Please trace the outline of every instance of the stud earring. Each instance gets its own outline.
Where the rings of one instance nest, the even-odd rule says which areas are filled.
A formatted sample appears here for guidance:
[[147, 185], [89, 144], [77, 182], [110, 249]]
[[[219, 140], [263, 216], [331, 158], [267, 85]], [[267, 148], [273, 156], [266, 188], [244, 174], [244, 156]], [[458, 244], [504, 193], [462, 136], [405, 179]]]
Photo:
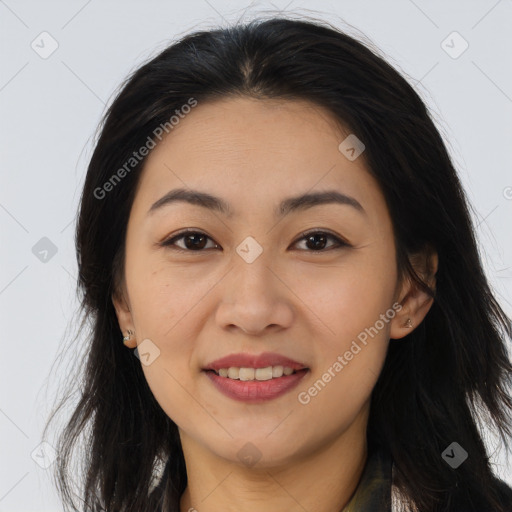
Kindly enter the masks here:
[[411, 328], [412, 326], [412, 322], [410, 318], [408, 318], [406, 322], [403, 326], [403, 327], [407, 328]]
[[126, 347], [127, 345], [127, 341], [129, 341], [134, 333], [133, 331], [129, 330], [127, 332], [127, 336], [124, 336], [123, 338], [123, 342]]

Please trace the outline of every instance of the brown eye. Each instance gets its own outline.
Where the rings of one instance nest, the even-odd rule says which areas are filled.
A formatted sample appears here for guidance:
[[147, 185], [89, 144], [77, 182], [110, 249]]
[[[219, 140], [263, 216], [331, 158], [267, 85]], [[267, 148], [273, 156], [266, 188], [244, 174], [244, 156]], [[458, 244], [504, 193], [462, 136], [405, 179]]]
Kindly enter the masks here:
[[[185, 231], [163, 242], [162, 245], [168, 247], [176, 246], [177, 250], [190, 251], [200, 251], [204, 249], [207, 244], [207, 240], [211, 240], [211, 238], [205, 234], [201, 232], [197, 231]], [[183, 246], [177, 245], [176, 243], [178, 240], [181, 241], [183, 240]], [[218, 247], [216, 243], [214, 245]]]
[[[324, 252], [327, 250], [334, 249], [349, 245], [338, 237], [328, 232], [322, 231], [310, 231], [310, 232], [302, 234], [302, 238], [296, 241], [294, 245], [303, 240], [305, 240], [306, 248], [311, 250], [307, 252]], [[326, 248], [327, 242], [329, 239], [334, 241], [334, 245]]]

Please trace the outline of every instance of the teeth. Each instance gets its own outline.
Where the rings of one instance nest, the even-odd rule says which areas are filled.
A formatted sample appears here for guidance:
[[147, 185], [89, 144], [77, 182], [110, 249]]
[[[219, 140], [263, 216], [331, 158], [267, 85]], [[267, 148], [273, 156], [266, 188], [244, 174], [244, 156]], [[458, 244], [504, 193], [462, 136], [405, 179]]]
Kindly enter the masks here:
[[254, 380], [263, 381], [290, 375], [296, 371], [289, 367], [284, 367], [280, 365], [270, 366], [263, 368], [250, 368], [244, 367], [240, 368], [236, 367], [232, 367], [219, 369], [216, 373], [220, 376], [243, 381], [250, 381]]
[[272, 367], [272, 377], [276, 378], [277, 377], [281, 377], [283, 374], [283, 366], [277, 365], [279, 366], [276, 366]]
[[255, 369], [251, 368], [243, 368], [243, 367], [239, 369], [239, 379], [242, 381], [254, 380], [255, 373]]
[[273, 371], [271, 366], [263, 368], [259, 368], [255, 370], [255, 379], [261, 381], [268, 380], [272, 379]]
[[239, 379], [239, 368], [234, 367], [230, 367], [227, 371], [228, 372], [227, 374], [228, 378], [235, 379]]

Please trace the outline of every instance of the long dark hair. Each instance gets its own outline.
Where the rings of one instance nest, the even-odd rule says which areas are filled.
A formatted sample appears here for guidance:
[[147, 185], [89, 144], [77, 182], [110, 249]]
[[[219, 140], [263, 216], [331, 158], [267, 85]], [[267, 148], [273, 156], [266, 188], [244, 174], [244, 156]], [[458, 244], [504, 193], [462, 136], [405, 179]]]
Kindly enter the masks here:
[[[482, 268], [466, 197], [442, 139], [420, 97], [406, 80], [371, 48], [323, 21], [279, 18], [261, 19], [223, 29], [198, 31], [180, 39], [133, 73], [126, 81], [104, 117], [83, 187], [76, 233], [81, 311], [90, 330], [77, 404], [57, 443], [56, 482], [63, 501], [77, 510], [71, 483], [71, 457], [82, 434], [87, 445], [80, 463], [84, 481], [79, 490], [83, 510], [132, 511], [179, 510], [179, 499], [187, 484], [186, 469], [177, 428], [155, 400], [142, 371], [140, 361], [124, 346], [112, 301], [123, 273], [124, 245], [127, 222], [144, 159], [123, 175], [122, 182], [114, 183], [104, 198], [98, 192], [119, 168], [179, 109], [193, 98], [198, 103], [237, 96], [308, 100], [326, 108], [366, 145], [365, 156], [369, 171], [381, 186], [393, 223], [400, 279], [409, 278], [435, 299], [426, 319], [403, 340], [391, 341], [385, 365], [373, 391], [367, 436], [369, 444], [386, 450], [394, 460], [397, 486], [419, 511], [504, 511], [505, 487], [495, 481], [479, 428], [479, 422], [496, 430], [507, 449], [512, 427], [510, 381], [512, 366], [506, 351], [506, 339], [512, 337], [511, 323], [494, 297]], [[430, 248], [436, 249], [439, 259], [436, 287], [432, 290], [414, 270], [409, 258]], [[456, 471], [447, 465], [440, 454], [455, 440], [470, 456]], [[166, 462], [161, 485], [149, 493], [156, 461]]]

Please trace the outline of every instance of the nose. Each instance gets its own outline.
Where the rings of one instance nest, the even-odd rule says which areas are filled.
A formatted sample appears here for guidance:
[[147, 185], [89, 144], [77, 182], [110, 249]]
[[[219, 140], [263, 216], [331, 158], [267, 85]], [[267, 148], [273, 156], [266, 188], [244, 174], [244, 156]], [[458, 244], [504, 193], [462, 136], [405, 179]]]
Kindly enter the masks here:
[[235, 262], [235, 266], [222, 283], [221, 295], [222, 299], [216, 313], [216, 322], [222, 328], [233, 329], [237, 328], [247, 334], [258, 336], [270, 330], [277, 330], [288, 327], [292, 324], [294, 313], [292, 301], [293, 294], [284, 282], [283, 276], [279, 276], [276, 271], [269, 266], [265, 258], [261, 257], [251, 263], [242, 260]]

